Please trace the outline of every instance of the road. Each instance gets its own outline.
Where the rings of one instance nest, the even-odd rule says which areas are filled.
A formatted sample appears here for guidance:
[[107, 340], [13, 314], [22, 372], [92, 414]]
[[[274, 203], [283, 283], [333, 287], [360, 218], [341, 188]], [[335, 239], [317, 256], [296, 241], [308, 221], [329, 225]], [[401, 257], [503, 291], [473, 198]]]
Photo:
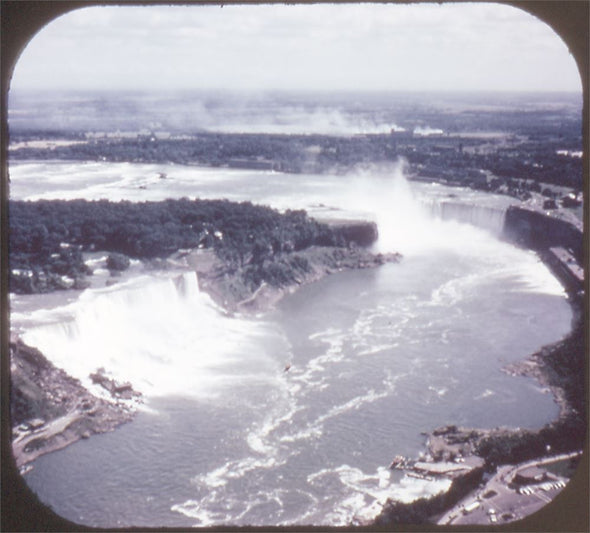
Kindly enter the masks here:
[[61, 448], [69, 443], [64, 437], [63, 441], [49, 446], [42, 447], [42, 449], [34, 449], [27, 452], [26, 445], [38, 439], [47, 440], [59, 434], [63, 433], [66, 428], [80, 418], [80, 414], [76, 409], [67, 414], [57, 418], [49, 422], [42, 427], [25, 434], [15, 439], [12, 444], [14, 456], [18, 467], [33, 460], [38, 456], [46, 452], [50, 449], [52, 450]]
[[523, 518], [537, 511], [551, 501], [563, 488], [569, 480], [559, 476], [551, 474], [547, 480], [537, 483], [523, 486], [520, 491], [510, 486], [513, 479], [520, 472], [532, 467], [541, 467], [548, 464], [581, 456], [581, 451], [549, 457], [514, 465], [503, 465], [498, 468], [495, 474], [484, 486], [477, 489], [444, 514], [438, 521], [438, 525], [506, 523]]

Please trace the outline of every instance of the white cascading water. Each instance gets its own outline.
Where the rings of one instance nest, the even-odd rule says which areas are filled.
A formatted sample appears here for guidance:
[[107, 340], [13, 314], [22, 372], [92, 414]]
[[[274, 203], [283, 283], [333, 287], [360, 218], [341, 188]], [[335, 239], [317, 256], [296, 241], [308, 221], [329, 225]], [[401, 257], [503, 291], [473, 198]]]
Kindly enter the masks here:
[[[477, 226], [495, 230], [503, 221], [503, 214], [498, 215], [494, 209], [481, 208], [477, 205], [463, 205], [456, 202], [450, 204], [446, 198], [437, 196], [421, 197], [415, 190], [405, 176], [405, 163], [401, 161], [394, 165], [373, 170], [365, 174], [361, 173], [352, 178], [351, 184], [338, 200], [346, 211], [358, 211], [366, 213], [377, 223], [379, 234], [377, 249], [381, 252], [400, 252], [405, 255], [427, 253], [440, 248], [455, 248], [473, 240], [478, 234]], [[490, 215], [498, 220], [490, 223]], [[464, 222], [460, 226], [453, 222]]]
[[[502, 235], [507, 205], [512, 201], [507, 198], [492, 199], [491, 205], [484, 205], [491, 197], [481, 194], [475, 202], [454, 197], [449, 197], [449, 189], [436, 185], [411, 184], [405, 176], [405, 164], [402, 160], [394, 165], [376, 169], [365, 174], [360, 172], [338, 196], [336, 202], [346, 211], [361, 212], [375, 221], [378, 227], [379, 237], [375, 247], [378, 252], [400, 252], [406, 257], [421, 257], [443, 252], [469, 258], [482, 267], [479, 276], [489, 276], [501, 279], [507, 276], [519, 277], [528, 290], [549, 294], [564, 295], [563, 287], [533, 251], [523, 251], [497, 239]], [[505, 204], [495, 205], [496, 200]]]
[[117, 286], [85, 291], [77, 301], [51, 314], [53, 321], [27, 330], [22, 336], [25, 342], [40, 349], [52, 362], [90, 387], [89, 374], [102, 367], [115, 379], [131, 381], [134, 387], [145, 394], [162, 396], [178, 394], [199, 396], [217, 394], [236, 379], [234, 367], [243, 357], [258, 358], [262, 369], [271, 364], [260, 350], [248, 350], [249, 343], [258, 336], [271, 334], [265, 325], [244, 319], [234, 320], [223, 315], [207, 295], [199, 291], [196, 273], [186, 272], [181, 274], [156, 276], [143, 275]]
[[[235, 371], [244, 357], [261, 359], [261, 367], [277, 365], [258, 348], [247, 350], [248, 344], [263, 335], [274, 337], [277, 343], [280, 336], [270, 325], [259, 320], [235, 319], [224, 316], [207, 295], [200, 292], [195, 272], [179, 274], [143, 275], [108, 288], [87, 290], [73, 303], [53, 311], [40, 310], [32, 313], [28, 320], [40, 324], [26, 329], [22, 340], [39, 349], [57, 365], [90, 386], [89, 374], [102, 367], [115, 379], [130, 380], [137, 389], [148, 395], [162, 395], [178, 393], [195, 395], [214, 394], [235, 379]], [[501, 208], [465, 204], [439, 196], [429, 197], [418, 196], [404, 175], [403, 162], [377, 172], [356, 176], [332, 193], [330, 200], [346, 212], [364, 213], [376, 221], [380, 235], [375, 249], [381, 252], [400, 252], [405, 256], [421, 256], [439, 250], [471, 257], [479, 261], [487, 256], [491, 275], [500, 277], [512, 274], [523, 279], [533, 291], [562, 294], [564, 290], [547, 269], [541, 268], [535, 254], [527, 254], [493, 238], [501, 232], [504, 212]], [[505, 258], [515, 254], [514, 261], [493, 259], [500, 253]]]
[[441, 200], [432, 200], [424, 204], [429, 208], [432, 216], [445, 220], [452, 220], [469, 224], [476, 227], [489, 231], [493, 236], [499, 237], [503, 233], [506, 210], [503, 208], [464, 203], [445, 199]]

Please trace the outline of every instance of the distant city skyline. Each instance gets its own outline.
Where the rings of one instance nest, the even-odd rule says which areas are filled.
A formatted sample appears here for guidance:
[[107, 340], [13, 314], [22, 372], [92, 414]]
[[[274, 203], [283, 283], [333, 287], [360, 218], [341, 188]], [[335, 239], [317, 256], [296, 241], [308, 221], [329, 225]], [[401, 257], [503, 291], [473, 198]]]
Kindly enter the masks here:
[[581, 93], [581, 80], [574, 60], [566, 46], [550, 27], [526, 12], [510, 6], [490, 3], [459, 4], [358, 4], [185, 6], [105, 6], [77, 9], [51, 22], [38, 33], [24, 50], [15, 67], [10, 89], [15, 91], [31, 89], [88, 90], [114, 89], [148, 91], [196, 89], [394, 91], [568, 91]]

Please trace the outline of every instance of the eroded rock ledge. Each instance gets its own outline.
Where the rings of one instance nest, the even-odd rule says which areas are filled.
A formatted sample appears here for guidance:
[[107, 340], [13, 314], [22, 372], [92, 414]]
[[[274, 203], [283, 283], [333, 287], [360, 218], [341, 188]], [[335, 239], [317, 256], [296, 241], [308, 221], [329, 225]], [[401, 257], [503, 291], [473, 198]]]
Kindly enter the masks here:
[[[402, 256], [398, 253], [376, 254], [365, 249], [354, 246], [347, 248], [313, 246], [301, 251], [279, 255], [256, 266], [248, 265], [241, 268], [231, 268], [217, 259], [212, 253], [206, 250], [198, 250], [191, 253], [187, 259], [197, 272], [200, 289], [210, 295], [216, 303], [229, 312], [260, 312], [266, 310], [280, 300], [284, 295], [294, 292], [299, 287], [319, 280], [327, 275], [343, 271], [377, 267], [387, 263], [399, 262]], [[259, 284], [251, 280], [262, 280]]]

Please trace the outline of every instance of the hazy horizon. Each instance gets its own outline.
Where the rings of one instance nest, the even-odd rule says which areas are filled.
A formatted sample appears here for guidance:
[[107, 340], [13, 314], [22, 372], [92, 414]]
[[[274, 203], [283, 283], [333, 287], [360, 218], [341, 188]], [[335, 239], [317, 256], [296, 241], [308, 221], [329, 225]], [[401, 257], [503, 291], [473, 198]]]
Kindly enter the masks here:
[[519, 90], [507, 89], [487, 89], [483, 88], [469, 89], [407, 89], [368, 89], [310, 88], [233, 88], [229, 87], [193, 88], [148, 88], [111, 88], [107, 87], [95, 88], [90, 87], [82, 88], [60, 88], [18, 87], [10, 90], [10, 94], [77, 94], [112, 94], [116, 93], [123, 94], [155, 95], [210, 94], [214, 93], [264, 95], [280, 94], [307, 95], [347, 95], [386, 96], [392, 95], [407, 96], [447, 95], [452, 96], [472, 95], [476, 96], [489, 95], [509, 96], [528, 95], [563, 95], [580, 97], [580, 102], [583, 95], [582, 91], [561, 89], [550, 90], [542, 89], [523, 89]]
[[[319, 134], [352, 135], [362, 133], [384, 134], [393, 131], [420, 131], [425, 126], [439, 131], [456, 130], [455, 120], [449, 120], [449, 116], [459, 117], [463, 113], [503, 115], [517, 111], [529, 113], [544, 112], [558, 113], [560, 117], [579, 116], [582, 105], [581, 95], [571, 92], [469, 92], [347, 91], [231, 90], [215, 91], [206, 89], [194, 90], [145, 91], [88, 89], [71, 90], [33, 90], [12, 92], [9, 108], [9, 126], [13, 133], [29, 129], [73, 131], [134, 131], [146, 128], [174, 132], [212, 131], [230, 133], [242, 132], [276, 134]], [[471, 127], [479, 129], [474, 122]]]

